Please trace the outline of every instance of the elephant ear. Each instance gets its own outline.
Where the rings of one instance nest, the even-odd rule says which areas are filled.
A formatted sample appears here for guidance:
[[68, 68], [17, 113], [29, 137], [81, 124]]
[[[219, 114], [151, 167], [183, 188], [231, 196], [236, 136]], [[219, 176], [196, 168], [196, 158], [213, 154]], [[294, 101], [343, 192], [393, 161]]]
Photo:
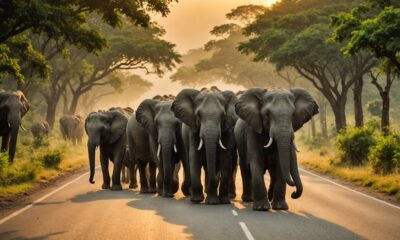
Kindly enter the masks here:
[[200, 91], [193, 89], [183, 89], [176, 97], [176, 98], [173, 103], [171, 109], [174, 113], [175, 117], [190, 127], [191, 129], [196, 130], [197, 128], [196, 123], [194, 104], [194, 100], [196, 96], [200, 93]]
[[154, 120], [156, 115], [155, 110], [155, 106], [161, 101], [157, 100], [151, 99], [145, 99], [139, 106], [136, 112], [136, 119], [141, 125], [152, 137], [156, 139], [157, 137], [157, 130], [156, 125]]
[[110, 129], [109, 142], [112, 143], [113, 143], [119, 139], [122, 135], [126, 133], [126, 129], [127, 121], [128, 121], [127, 117], [122, 114], [121, 112], [115, 111], [109, 111], [108, 114], [110, 114], [112, 119], [111, 123], [110, 124]]
[[319, 108], [316, 102], [313, 98], [309, 93], [309, 92], [302, 88], [294, 88], [290, 90], [293, 94], [295, 98], [295, 110], [293, 120], [293, 130], [296, 131], [298, 130], [315, 115], [319, 113], [318, 108], [319, 110]]
[[243, 92], [235, 106], [236, 112], [238, 116], [242, 119], [258, 133], [261, 133], [263, 129], [263, 122], [262, 117], [260, 112], [262, 104], [261, 100], [263, 96], [267, 91], [266, 89], [258, 88], [251, 88]]
[[224, 97], [226, 101], [225, 108], [226, 113], [226, 117], [223, 128], [223, 131], [225, 131], [233, 127], [235, 124], [238, 118], [238, 117], [235, 110], [235, 105], [237, 102], [237, 98], [235, 94], [231, 91], [223, 91], [222, 94]]

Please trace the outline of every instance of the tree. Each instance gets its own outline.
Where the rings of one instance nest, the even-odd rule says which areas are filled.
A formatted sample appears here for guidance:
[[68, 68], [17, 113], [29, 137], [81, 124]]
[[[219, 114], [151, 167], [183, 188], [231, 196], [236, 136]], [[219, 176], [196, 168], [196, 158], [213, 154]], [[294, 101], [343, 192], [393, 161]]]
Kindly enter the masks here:
[[[24, 59], [22, 56], [15, 55], [11, 57], [10, 50], [10, 46], [20, 34], [28, 32], [41, 35], [44, 34], [54, 40], [64, 39], [70, 44], [85, 49], [90, 52], [96, 52], [101, 50], [108, 45], [104, 38], [96, 31], [87, 26], [88, 15], [95, 13], [100, 15], [103, 21], [114, 27], [121, 25], [124, 16], [128, 18], [133, 24], [147, 27], [150, 22], [150, 17], [148, 12], [157, 12], [165, 15], [169, 12], [168, 5], [172, 0], [152, 0], [120, 1], [106, 0], [102, 1], [82, 0], [61, 0], [57, 1], [49, 0], [9, 0], [5, 1], [0, 1], [0, 75], [13, 74], [19, 81], [23, 81], [23, 76], [20, 71], [20, 61]], [[41, 67], [46, 68], [46, 63]]]
[[[368, 54], [358, 54], [350, 58], [345, 58], [340, 50], [341, 46], [338, 44], [325, 41], [330, 35], [330, 31], [328, 27], [329, 18], [327, 17], [331, 14], [347, 8], [349, 6], [338, 4], [333, 4], [332, 1], [321, 1], [316, 7], [309, 6], [310, 1], [284, 1], [297, 5], [300, 9], [304, 6], [308, 7], [289, 14], [283, 13], [286, 8], [286, 4], [280, 5], [274, 10], [273, 8], [264, 15], [260, 17], [253, 23], [246, 27], [245, 31], [248, 35], [255, 36], [248, 41], [241, 43], [239, 50], [244, 53], [255, 53], [254, 61], [263, 61], [267, 60], [276, 65], [278, 71], [287, 67], [295, 69], [299, 74], [310, 82], [319, 91], [323, 94], [329, 103], [334, 113], [335, 117], [336, 130], [338, 131], [346, 125], [346, 119], [345, 108], [349, 89], [354, 84], [356, 80], [360, 79], [374, 66], [374, 62]], [[326, 4], [321, 6], [321, 2]], [[280, 6], [284, 6], [282, 11]], [[288, 8], [292, 11], [292, 7]]]
[[345, 43], [342, 49], [346, 54], [353, 55], [361, 51], [366, 50], [372, 53], [376, 57], [380, 59], [387, 59], [400, 71], [400, 64], [399, 56], [400, 48], [400, 1], [396, 0], [365, 0], [362, 4], [356, 7], [349, 13], [343, 12], [331, 17], [331, 25], [334, 29], [332, 38], [336, 41]]
[[230, 20], [237, 20], [247, 25], [254, 21], [257, 17], [258, 16], [265, 13], [268, 9], [267, 7], [259, 5], [255, 5], [251, 4], [249, 5], [243, 5], [231, 10], [227, 15], [226, 13], [226, 18]]

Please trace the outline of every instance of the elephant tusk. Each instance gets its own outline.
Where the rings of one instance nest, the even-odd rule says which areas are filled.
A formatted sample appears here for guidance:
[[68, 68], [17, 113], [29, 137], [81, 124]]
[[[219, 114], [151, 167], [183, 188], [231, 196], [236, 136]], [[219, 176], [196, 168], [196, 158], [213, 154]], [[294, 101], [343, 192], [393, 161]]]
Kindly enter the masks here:
[[161, 145], [160, 143], [158, 146], [157, 154], [157, 158], [160, 159]]
[[177, 149], [177, 148], [175, 144], [173, 146], [175, 154], [176, 153], [178, 152]]
[[297, 148], [297, 147], [294, 141], [293, 140], [293, 145], [296, 152], [300, 152]]
[[221, 139], [219, 139], [219, 144], [222, 149], [226, 150], [227, 149], [222, 143]]
[[203, 140], [204, 139], [200, 138], [200, 142], [198, 148], [197, 149], [198, 151], [201, 150], [201, 149], [203, 145]]
[[264, 148], [268, 148], [272, 145], [273, 141], [273, 139], [271, 136], [269, 139], [269, 143], [268, 141], [267, 145], [264, 146]]
[[9, 123], [8, 122], [8, 127], [11, 128], [11, 124]]
[[26, 130], [22, 124], [21, 123], [20, 127], [23, 131], [27, 131]]

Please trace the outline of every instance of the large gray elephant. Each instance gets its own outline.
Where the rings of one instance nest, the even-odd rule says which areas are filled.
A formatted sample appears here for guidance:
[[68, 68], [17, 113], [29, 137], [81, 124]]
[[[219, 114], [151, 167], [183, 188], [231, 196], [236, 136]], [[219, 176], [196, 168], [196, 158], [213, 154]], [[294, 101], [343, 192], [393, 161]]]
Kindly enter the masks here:
[[[294, 88], [290, 90], [279, 89], [270, 91], [260, 88], [251, 88], [244, 92], [240, 97], [236, 106], [236, 112], [240, 118], [235, 127], [235, 137], [238, 147], [243, 186], [242, 200], [246, 202], [254, 201], [253, 206], [254, 210], [264, 211], [271, 208], [269, 201], [272, 201], [272, 208], [278, 210], [287, 210], [288, 206], [285, 199], [286, 191], [286, 184], [296, 187], [296, 191], [291, 194], [292, 199], [300, 198], [303, 188], [299, 173], [297, 164], [296, 147], [294, 141], [294, 132], [298, 130], [318, 112], [318, 106], [312, 97], [306, 90], [299, 88]], [[265, 171], [268, 169], [271, 179], [268, 193], [265, 185], [264, 178]]]
[[153, 138], [149, 136], [147, 132], [136, 119], [136, 114], [138, 113], [133, 113], [130, 117], [128, 121], [126, 129], [128, 149], [129, 149], [130, 162], [134, 163], [138, 167], [140, 178], [140, 193], [156, 193], [157, 191], [156, 175], [157, 169], [157, 164], [156, 153], [153, 149], [157, 149], [157, 145]]
[[72, 142], [73, 144], [82, 143], [83, 134], [84, 130], [84, 121], [82, 117], [78, 115], [77, 116], [69, 115], [64, 115], [59, 119], [61, 133], [64, 139], [64, 140], [68, 140]]
[[29, 109], [29, 102], [21, 91], [10, 92], [2, 91], [0, 93], [0, 135], [2, 138], [1, 152], [5, 152], [8, 151], [10, 164], [14, 159], [16, 148], [17, 140], [19, 129], [22, 125], [22, 119]]
[[49, 125], [46, 120], [45, 122], [44, 120], [39, 122], [34, 123], [31, 127], [31, 132], [33, 136], [34, 139], [41, 139], [46, 136], [48, 136], [50, 129]]
[[173, 102], [172, 109], [176, 117], [184, 123], [182, 127], [182, 134], [189, 161], [191, 180], [191, 202], [196, 203], [204, 201], [203, 188], [201, 182], [201, 169], [203, 166], [206, 173], [206, 188], [207, 196], [205, 202], [207, 204], [225, 204], [230, 203], [229, 192], [229, 186], [232, 179], [233, 165], [236, 160], [236, 145], [234, 139], [233, 128], [237, 119], [234, 107], [237, 99], [234, 93], [230, 91], [209, 90], [205, 89], [201, 91], [193, 89], [183, 89], [177, 96], [175, 101]]
[[186, 196], [190, 195], [189, 186], [190, 188], [190, 179], [189, 166], [186, 158], [186, 154], [182, 138], [181, 129], [182, 124], [174, 115], [171, 109], [172, 101], [162, 101], [151, 99], [145, 99], [139, 106], [136, 113], [136, 119], [148, 133], [150, 138], [157, 143], [157, 148], [152, 150], [152, 152], [157, 152], [159, 175], [157, 178], [158, 192], [164, 197], [173, 197], [174, 193], [176, 193], [179, 187], [179, 180], [178, 175], [180, 162], [182, 164], [184, 171], [184, 180], [181, 189], [184, 195]]
[[[127, 116], [119, 111], [108, 111], [106, 112], [93, 112], [89, 114], [85, 121], [85, 129], [88, 136], [88, 149], [90, 169], [90, 173], [89, 182], [93, 184], [93, 180], [95, 171], [95, 151], [98, 146], [100, 146], [100, 160], [103, 176], [103, 180], [102, 189], [110, 189], [110, 177], [108, 168], [109, 160], [114, 163], [111, 190], [122, 190], [121, 181], [121, 171], [126, 153], [126, 125], [128, 120]], [[134, 184], [133, 178], [130, 184]]]

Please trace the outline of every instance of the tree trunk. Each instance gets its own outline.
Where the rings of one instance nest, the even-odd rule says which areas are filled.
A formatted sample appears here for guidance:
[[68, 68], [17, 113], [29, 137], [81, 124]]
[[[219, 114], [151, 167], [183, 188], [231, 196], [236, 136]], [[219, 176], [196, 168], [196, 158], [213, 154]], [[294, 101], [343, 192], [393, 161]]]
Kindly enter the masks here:
[[69, 111], [68, 111], [70, 115], [75, 115], [76, 113], [77, 108], [79, 101], [79, 99], [81, 95], [80, 93], [74, 93], [70, 104]]
[[55, 122], [56, 113], [57, 103], [59, 101], [48, 101], [47, 103], [47, 107], [46, 120], [48, 123], [50, 127], [50, 129], [53, 129]]
[[355, 81], [353, 91], [354, 104], [355, 124], [356, 127], [360, 127], [364, 125], [363, 110], [362, 100], [363, 82], [363, 78], [361, 77]]
[[316, 136], [316, 129], [315, 120], [312, 118], [310, 122], [311, 123], [310, 127], [311, 125], [311, 134], [312, 140], [315, 140]]
[[323, 138], [326, 139], [328, 138], [328, 131], [326, 115], [327, 102], [324, 100], [322, 100], [322, 101], [319, 106], [320, 106], [320, 111], [319, 116], [320, 120], [321, 132]]
[[[343, 101], [338, 101], [336, 105], [332, 107], [335, 117], [335, 121], [336, 131], [337, 133], [347, 125], [346, 121], [345, 104], [343, 104]], [[344, 103], [346, 102], [345, 100]]]
[[66, 115], [69, 113], [68, 108], [68, 100], [67, 93], [64, 93], [63, 96], [63, 114]]
[[381, 125], [381, 129], [384, 134], [387, 134], [389, 130], [390, 122], [390, 112], [389, 114], [390, 108], [390, 99], [389, 92], [385, 91], [384, 91], [380, 93], [382, 100], [382, 106]]

